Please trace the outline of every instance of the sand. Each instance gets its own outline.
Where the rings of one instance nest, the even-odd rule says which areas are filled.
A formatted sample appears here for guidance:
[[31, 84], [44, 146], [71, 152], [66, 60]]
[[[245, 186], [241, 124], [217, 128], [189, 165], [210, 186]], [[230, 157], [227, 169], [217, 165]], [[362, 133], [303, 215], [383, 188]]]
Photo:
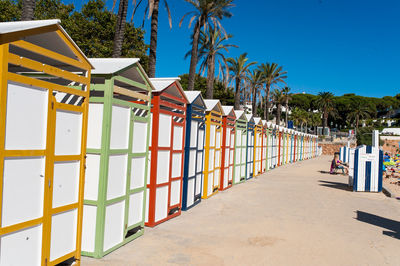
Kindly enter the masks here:
[[381, 193], [362, 193], [349, 191], [347, 185], [347, 177], [320, 173], [320, 171], [329, 171], [331, 155], [278, 168], [214, 196], [176, 218], [153, 228], [147, 228], [144, 235], [99, 260], [83, 257], [81, 265], [125, 265], [305, 265], [398, 265], [400, 261], [400, 203], [395, 199], [386, 197]]

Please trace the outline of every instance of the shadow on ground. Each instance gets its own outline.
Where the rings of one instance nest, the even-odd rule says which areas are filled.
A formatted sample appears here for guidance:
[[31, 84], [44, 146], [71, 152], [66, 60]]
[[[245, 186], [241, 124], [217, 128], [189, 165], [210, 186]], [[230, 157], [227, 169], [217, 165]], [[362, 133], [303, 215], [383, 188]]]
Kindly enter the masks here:
[[320, 184], [318, 185], [323, 186], [325, 186], [326, 187], [338, 189], [347, 191], [351, 191], [351, 189], [348, 185], [347, 183], [333, 182], [329, 181], [319, 180]]
[[361, 211], [356, 211], [357, 215], [356, 219], [360, 221], [384, 228], [389, 230], [390, 231], [385, 231], [381, 232], [385, 235], [390, 236], [394, 238], [400, 239], [400, 222], [390, 219], [379, 216], [365, 212]]

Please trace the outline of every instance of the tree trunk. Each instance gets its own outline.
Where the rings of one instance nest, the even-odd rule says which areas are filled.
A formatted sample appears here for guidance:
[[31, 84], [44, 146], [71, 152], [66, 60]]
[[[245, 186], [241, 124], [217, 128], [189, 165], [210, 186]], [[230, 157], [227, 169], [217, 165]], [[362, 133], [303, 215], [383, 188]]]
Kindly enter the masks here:
[[277, 108], [276, 124], [279, 125], [280, 125], [281, 111], [281, 103], [278, 103]]
[[235, 110], [239, 110], [240, 108], [240, 80], [239, 78], [235, 78], [235, 95], [234, 108]]
[[154, 6], [151, 17], [151, 35], [150, 39], [149, 58], [148, 73], [150, 78], [154, 78], [156, 73], [156, 53], [157, 47], [158, 27], [158, 22], [159, 4], [159, 0], [154, 0]]
[[285, 113], [285, 122], [287, 128], [288, 126], [288, 99], [286, 99], [285, 108], [286, 108]]
[[355, 135], [356, 135], [358, 130], [359, 124], [359, 118], [360, 117], [356, 116], [356, 126]]
[[323, 130], [322, 135], [325, 135], [325, 129], [327, 126], [328, 120], [328, 116], [326, 112], [323, 112]]
[[115, 33], [114, 37], [114, 41], [112, 57], [117, 58], [121, 56], [122, 52], [122, 46], [124, 38], [125, 29], [127, 12], [128, 4], [128, 0], [120, 0], [119, 8], [117, 18]]
[[34, 18], [34, 13], [36, 2], [36, 0], [23, 0], [22, 3], [22, 10], [21, 19], [22, 21], [26, 21], [33, 20]]
[[191, 53], [191, 57], [189, 73], [188, 82], [188, 90], [190, 91], [194, 90], [194, 85], [196, 72], [196, 68], [198, 59], [198, 42], [200, 31], [200, 19], [195, 25], [193, 36], [193, 40]]
[[253, 88], [252, 103], [252, 107], [253, 115], [256, 115], [257, 114], [256, 110], [257, 112], [256, 108], [257, 109], [256, 103], [257, 97], [257, 88], [255, 87]]
[[207, 80], [206, 97], [208, 99], [213, 99], [214, 83], [215, 65], [215, 55], [211, 55], [211, 60], [209, 60], [207, 68]]
[[270, 95], [270, 87], [266, 85], [266, 95], [265, 108], [264, 113], [266, 121], [270, 120], [269, 119], [269, 107], [270, 99], [269, 101]]

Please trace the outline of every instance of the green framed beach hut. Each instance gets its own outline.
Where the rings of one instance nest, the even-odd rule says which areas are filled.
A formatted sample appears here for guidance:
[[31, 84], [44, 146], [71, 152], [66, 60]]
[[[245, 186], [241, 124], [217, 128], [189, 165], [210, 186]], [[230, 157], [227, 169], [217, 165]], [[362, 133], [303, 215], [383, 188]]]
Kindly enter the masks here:
[[150, 104], [152, 87], [146, 74], [139, 63], [139, 58], [98, 58], [89, 60], [94, 65], [95, 69], [92, 73], [89, 109], [86, 174], [86, 178], [84, 194], [84, 205], [82, 251], [83, 255], [100, 258], [141, 235], [144, 231], [144, 218], [145, 210], [149, 138]]
[[233, 183], [238, 184], [244, 182], [246, 179], [246, 160], [247, 138], [247, 120], [244, 111], [240, 110], [235, 110], [236, 119], [235, 124], [235, 143], [234, 162]]

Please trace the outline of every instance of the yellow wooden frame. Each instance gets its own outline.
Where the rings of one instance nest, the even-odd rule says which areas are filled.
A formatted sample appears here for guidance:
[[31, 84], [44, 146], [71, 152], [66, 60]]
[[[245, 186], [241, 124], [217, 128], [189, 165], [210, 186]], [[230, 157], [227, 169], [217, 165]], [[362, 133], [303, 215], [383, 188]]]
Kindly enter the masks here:
[[[262, 174], [262, 153], [263, 131], [263, 126], [261, 118], [259, 122], [260, 123], [255, 124], [254, 131], [254, 137], [253, 160], [254, 158], [253, 165], [253, 176], [255, 177], [261, 174]], [[257, 149], [261, 150], [260, 154], [260, 158], [257, 158]], [[257, 169], [255, 168], [258, 163], [260, 167]], [[259, 141], [256, 140], [259, 139]]]
[[[51, 26], [41, 30], [29, 31], [30, 34], [38, 34], [52, 30], [62, 38], [75, 54], [79, 60], [73, 59], [22, 40], [17, 39], [22, 37], [17, 34], [1, 38], [0, 53], [1, 66], [0, 71], [0, 165], [0, 172], [3, 173], [4, 161], [7, 157], [33, 157], [45, 156], [45, 171], [43, 217], [0, 228], [0, 236], [37, 225], [42, 224], [42, 240], [41, 265], [55, 265], [72, 257], [76, 258], [76, 265], [80, 265], [80, 259], [83, 207], [83, 197], [87, 130], [88, 108], [91, 65], [58, 27]], [[48, 104], [46, 142], [46, 150], [5, 150], [5, 130], [7, 103], [7, 90], [9, 81], [20, 83], [47, 89], [48, 93]], [[64, 110], [82, 114], [82, 130], [80, 155], [55, 156], [56, 110]], [[54, 163], [62, 161], [80, 161], [78, 202], [71, 204], [54, 208], [52, 208]], [[77, 209], [77, 224], [76, 249], [72, 252], [50, 262], [51, 224], [52, 215], [60, 213]], [[8, 72], [8, 64], [20, 66], [39, 72], [65, 79], [85, 85], [84, 90], [80, 90], [38, 79], [14, 73]], [[65, 70], [14, 54], [9, 51], [10, 45], [14, 45], [23, 49], [82, 69], [83, 75], [79, 75]], [[75, 106], [57, 102], [52, 91], [62, 92], [83, 97], [85, 98], [81, 106]], [[3, 175], [0, 175], [0, 220], [2, 211]], [[13, 40], [9, 43], [4, 43], [8, 40]]]
[[[217, 178], [215, 175], [215, 170], [219, 170], [221, 173], [221, 166], [222, 144], [222, 113], [212, 110], [206, 112], [205, 120], [206, 125], [204, 153], [205, 154], [204, 161], [203, 184], [203, 188], [202, 198], [206, 199], [212, 196], [218, 192], [219, 186], [219, 175]], [[216, 125], [215, 138], [215, 144], [217, 140], [217, 132], [220, 132], [220, 143], [219, 148], [216, 148], [216, 145], [212, 146], [210, 144], [210, 135], [211, 125]], [[209, 170], [210, 150], [214, 148], [214, 160], [215, 160], [215, 155], [218, 150], [220, 154], [219, 161], [214, 162], [214, 167], [212, 171]], [[213, 191], [208, 197], [208, 182], [210, 181], [208, 177], [211, 172], [213, 173], [213, 180], [211, 180], [212, 183], [216, 177], [218, 180], [218, 185], [216, 186], [212, 185]]]

